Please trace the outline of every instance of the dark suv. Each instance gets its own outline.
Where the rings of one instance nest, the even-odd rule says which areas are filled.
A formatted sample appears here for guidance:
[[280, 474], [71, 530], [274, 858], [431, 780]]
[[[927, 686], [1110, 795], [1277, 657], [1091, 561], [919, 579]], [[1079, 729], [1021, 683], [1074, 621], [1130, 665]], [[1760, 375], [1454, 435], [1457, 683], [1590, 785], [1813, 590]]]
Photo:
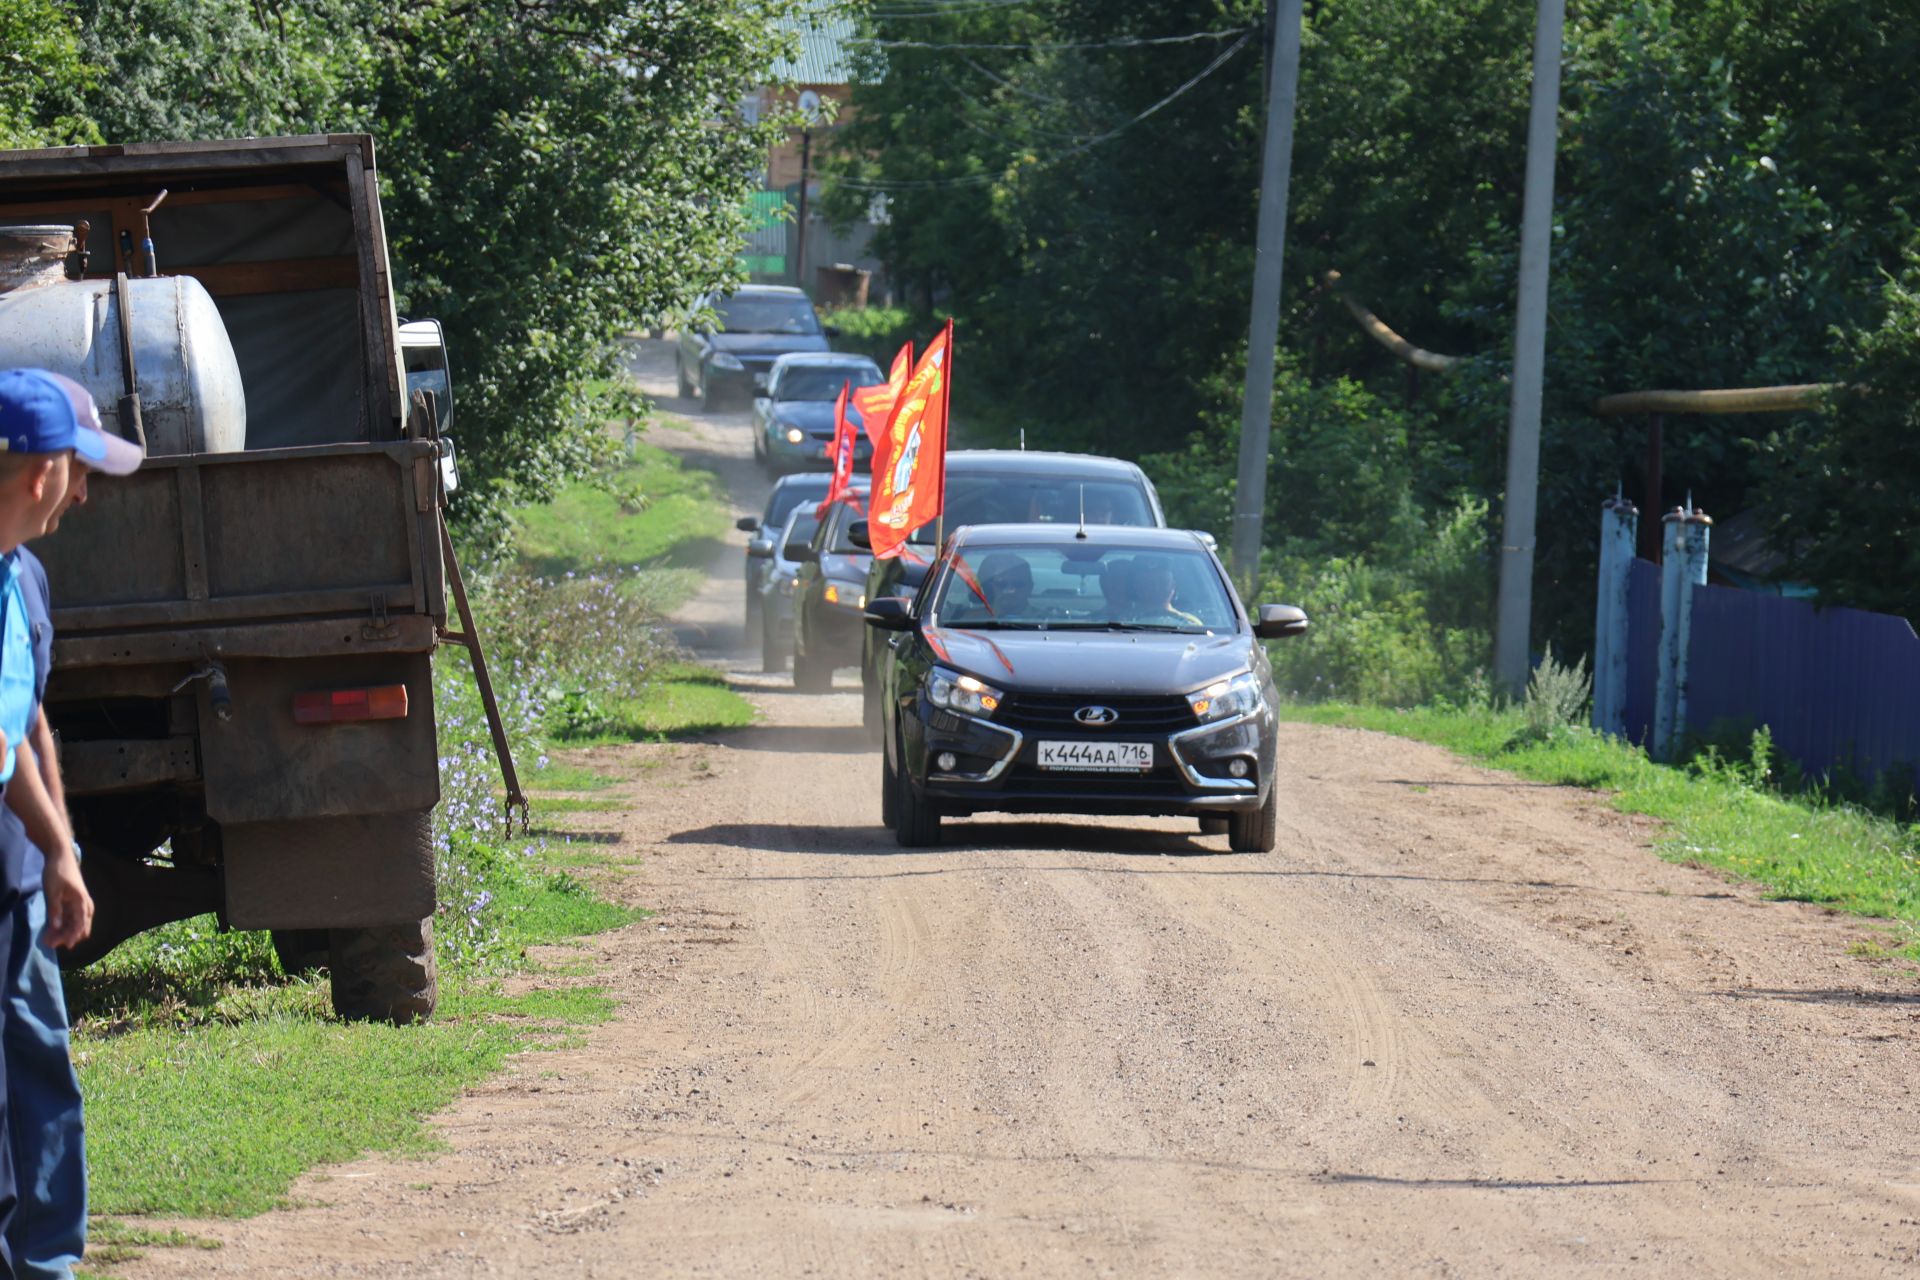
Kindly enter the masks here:
[[[1097, 455], [1034, 451], [967, 450], [948, 454], [944, 526], [949, 532], [965, 525], [1030, 522], [1077, 526], [1084, 510], [1086, 524], [1164, 528], [1166, 521], [1153, 485], [1136, 464]], [[934, 552], [935, 527], [930, 526], [914, 533], [901, 555], [871, 562], [865, 593], [867, 600], [915, 593], [924, 579]], [[885, 637], [870, 630], [862, 642], [863, 722], [870, 732], [878, 732], [878, 694]], [[865, 541], [865, 528], [855, 527], [854, 540]]]
[[830, 688], [834, 669], [859, 661], [863, 622], [870, 551], [851, 540], [852, 525], [863, 522], [865, 489], [861, 486], [859, 508], [848, 502], [836, 502], [817, 526], [808, 545], [787, 547], [786, 556], [800, 565], [794, 596], [793, 680], [796, 691], [820, 692]]
[[728, 295], [714, 295], [704, 300], [712, 309], [719, 326], [688, 324], [681, 329], [676, 351], [677, 390], [682, 399], [698, 395], [702, 411], [710, 410], [728, 393], [744, 399], [752, 395], [756, 375], [765, 375], [779, 355], [794, 352], [826, 352], [837, 329], [822, 325], [808, 297], [799, 289], [786, 286], [748, 285]]
[[955, 532], [918, 596], [872, 599], [865, 614], [872, 629], [895, 640], [882, 695], [882, 816], [905, 847], [935, 843], [944, 817], [988, 812], [1190, 816], [1225, 826], [1233, 851], [1269, 852], [1276, 841], [1276, 696], [1262, 639], [1298, 635], [1308, 624], [1300, 609], [1266, 605], [1249, 619], [1214, 552], [1189, 531], [1057, 525], [979, 525]]

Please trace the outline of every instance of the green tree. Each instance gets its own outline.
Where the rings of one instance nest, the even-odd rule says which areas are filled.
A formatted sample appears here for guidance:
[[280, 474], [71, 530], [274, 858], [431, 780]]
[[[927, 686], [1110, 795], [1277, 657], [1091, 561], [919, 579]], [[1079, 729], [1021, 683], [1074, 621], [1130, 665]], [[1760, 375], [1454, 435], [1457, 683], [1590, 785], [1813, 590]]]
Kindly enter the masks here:
[[98, 79], [83, 55], [76, 22], [55, 0], [0, 0], [0, 147], [26, 147], [96, 140], [87, 118], [61, 108], [86, 92]]
[[471, 480], [455, 512], [483, 521], [508, 493], [543, 490], [579, 467], [601, 442], [598, 421], [621, 407], [620, 388], [621, 335], [674, 314], [699, 292], [736, 278], [745, 204], [781, 118], [747, 124], [738, 105], [765, 82], [797, 0], [745, 0], [727, 6], [644, 0], [70, 0], [84, 62], [100, 69], [92, 83], [68, 74], [57, 106], [115, 141], [193, 139], [283, 133], [366, 131], [375, 135], [400, 308], [445, 320], [460, 388], [462, 457]]
[[1877, 324], [1852, 329], [1844, 338], [1843, 384], [1814, 423], [1771, 434], [1764, 450], [1778, 468], [1770, 487], [1774, 537], [1790, 552], [1794, 573], [1820, 586], [1824, 600], [1920, 619], [1920, 511], [1913, 498], [1920, 485], [1920, 258], [1899, 276], [1888, 280], [1883, 291], [1884, 315]]

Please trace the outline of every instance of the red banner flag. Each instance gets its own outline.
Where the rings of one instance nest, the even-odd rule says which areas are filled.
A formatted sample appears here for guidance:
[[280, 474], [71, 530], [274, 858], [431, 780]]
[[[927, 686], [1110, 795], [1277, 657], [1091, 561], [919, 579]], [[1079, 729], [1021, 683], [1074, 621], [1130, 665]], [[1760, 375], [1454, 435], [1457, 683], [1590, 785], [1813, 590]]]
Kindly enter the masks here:
[[854, 390], [852, 394], [852, 404], [860, 412], [867, 436], [876, 450], [901, 393], [909, 379], [914, 366], [913, 346], [910, 340], [896, 353], [886, 382]]
[[901, 393], [873, 456], [869, 535], [876, 558], [899, 555], [910, 534], [935, 519], [943, 510], [951, 373], [952, 324], [951, 319], [920, 358]]
[[836, 399], [834, 412], [835, 432], [827, 454], [832, 463], [831, 480], [825, 497], [816, 510], [816, 517], [824, 518], [829, 507], [839, 500], [853, 500], [858, 511], [858, 497], [848, 494], [854, 474], [856, 446], [856, 431], [847, 413], [850, 383], [843, 382], [843, 387]]

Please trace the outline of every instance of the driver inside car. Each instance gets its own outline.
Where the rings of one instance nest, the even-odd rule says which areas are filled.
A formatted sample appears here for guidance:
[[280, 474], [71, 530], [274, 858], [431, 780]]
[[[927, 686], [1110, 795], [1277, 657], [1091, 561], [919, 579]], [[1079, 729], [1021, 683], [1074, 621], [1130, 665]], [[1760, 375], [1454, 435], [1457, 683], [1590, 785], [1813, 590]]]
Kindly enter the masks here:
[[1201, 619], [1174, 606], [1175, 580], [1171, 567], [1164, 560], [1145, 560], [1137, 564], [1132, 575], [1133, 599], [1132, 622], [1144, 625], [1202, 626]]

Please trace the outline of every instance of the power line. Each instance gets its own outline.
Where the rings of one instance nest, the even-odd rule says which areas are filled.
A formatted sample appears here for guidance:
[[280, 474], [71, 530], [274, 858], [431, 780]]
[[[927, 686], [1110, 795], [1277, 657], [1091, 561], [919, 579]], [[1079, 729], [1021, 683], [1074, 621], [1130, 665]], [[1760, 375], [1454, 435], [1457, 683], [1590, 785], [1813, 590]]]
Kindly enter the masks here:
[[[1161, 99], [1128, 120], [1103, 133], [1088, 138], [1080, 144], [1048, 157], [1046, 162], [1056, 162], [1084, 152], [1109, 140], [1149, 118], [1198, 85], [1227, 62], [1247, 44], [1252, 34], [1248, 32], [1212, 60], [1199, 72]], [[857, 190], [888, 191], [933, 190], [971, 186], [998, 181], [1001, 174], [981, 173], [945, 179], [905, 180], [890, 182], [865, 182], [855, 179], [832, 179], [836, 184]]]
[[1197, 32], [1174, 36], [1152, 37], [1125, 37], [1106, 41], [1066, 42], [990, 43], [897, 40], [874, 37], [856, 37], [844, 42], [889, 49], [1029, 51], [1122, 48], [1182, 44], [1210, 40], [1221, 40], [1244, 35], [1252, 28], [1237, 28], [1221, 31]]

